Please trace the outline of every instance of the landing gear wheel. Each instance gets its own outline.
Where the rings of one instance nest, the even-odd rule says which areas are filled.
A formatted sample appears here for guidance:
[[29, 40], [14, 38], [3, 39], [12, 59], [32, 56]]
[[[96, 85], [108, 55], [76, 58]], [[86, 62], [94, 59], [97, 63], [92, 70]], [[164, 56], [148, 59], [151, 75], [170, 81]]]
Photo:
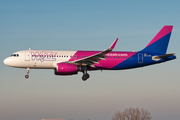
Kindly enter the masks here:
[[29, 75], [25, 75], [26, 80], [28, 77], [29, 79]]
[[91, 76], [87, 73], [83, 75], [82, 78], [83, 81], [85, 81]]

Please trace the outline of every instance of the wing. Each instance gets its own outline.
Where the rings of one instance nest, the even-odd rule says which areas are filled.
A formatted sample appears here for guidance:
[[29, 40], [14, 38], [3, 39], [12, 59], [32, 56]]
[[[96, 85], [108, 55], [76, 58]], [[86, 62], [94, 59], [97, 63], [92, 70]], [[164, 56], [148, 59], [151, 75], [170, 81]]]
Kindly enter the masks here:
[[68, 63], [74, 64], [78, 65], [87, 66], [87, 65], [91, 67], [95, 67], [94, 64], [95, 63], [99, 64], [99, 62], [97, 61], [104, 60], [105, 60], [105, 55], [113, 50], [118, 40], [118, 37], [108, 49], [93, 55], [89, 56], [85, 58], [80, 59], [72, 61], [68, 61]]

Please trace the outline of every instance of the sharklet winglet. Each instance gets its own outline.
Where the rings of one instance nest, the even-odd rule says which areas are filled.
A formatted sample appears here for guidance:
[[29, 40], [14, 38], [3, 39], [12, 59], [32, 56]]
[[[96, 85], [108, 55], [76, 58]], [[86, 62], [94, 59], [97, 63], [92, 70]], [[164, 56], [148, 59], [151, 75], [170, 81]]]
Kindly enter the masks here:
[[118, 40], [118, 37], [109, 48], [111, 50], [113, 50], [114, 49], [116, 44]]

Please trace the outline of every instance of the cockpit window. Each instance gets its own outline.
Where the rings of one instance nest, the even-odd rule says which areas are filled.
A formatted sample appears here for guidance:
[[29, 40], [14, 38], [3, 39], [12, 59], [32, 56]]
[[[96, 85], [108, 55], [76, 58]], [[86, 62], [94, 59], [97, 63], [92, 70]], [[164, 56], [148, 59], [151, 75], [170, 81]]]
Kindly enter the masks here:
[[11, 56], [15, 57], [19, 57], [19, 54], [12, 54]]

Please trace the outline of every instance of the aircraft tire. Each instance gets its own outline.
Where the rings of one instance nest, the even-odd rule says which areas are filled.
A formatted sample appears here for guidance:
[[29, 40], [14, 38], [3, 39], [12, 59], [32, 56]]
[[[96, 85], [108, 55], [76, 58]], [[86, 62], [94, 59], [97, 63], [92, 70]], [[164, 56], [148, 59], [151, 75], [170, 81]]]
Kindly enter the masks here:
[[25, 78], [28, 79], [29, 77], [29, 75], [25, 75]]
[[82, 80], [85, 81], [91, 76], [89, 74], [85, 74], [82, 76]]

